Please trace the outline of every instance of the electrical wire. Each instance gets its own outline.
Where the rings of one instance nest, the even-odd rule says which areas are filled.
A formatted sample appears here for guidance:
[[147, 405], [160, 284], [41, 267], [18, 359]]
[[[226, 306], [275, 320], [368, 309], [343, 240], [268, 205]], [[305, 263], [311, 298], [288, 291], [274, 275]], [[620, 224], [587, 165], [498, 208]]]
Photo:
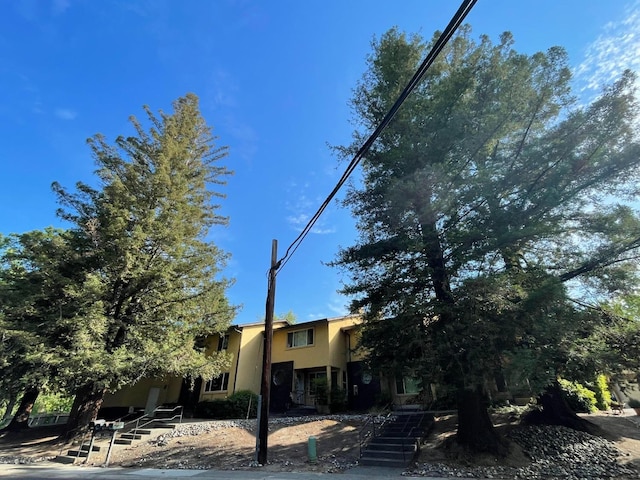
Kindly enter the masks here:
[[464, 0], [459, 8], [449, 23], [402, 92], [394, 104], [378, 126], [356, 153], [336, 185], [301, 232], [289, 246], [284, 255], [273, 267], [277, 273], [286, 265], [330, 203], [360, 162], [371, 146], [391, 121], [408, 96], [419, 84], [430, 66], [464, 20], [475, 4], [477, 0]]

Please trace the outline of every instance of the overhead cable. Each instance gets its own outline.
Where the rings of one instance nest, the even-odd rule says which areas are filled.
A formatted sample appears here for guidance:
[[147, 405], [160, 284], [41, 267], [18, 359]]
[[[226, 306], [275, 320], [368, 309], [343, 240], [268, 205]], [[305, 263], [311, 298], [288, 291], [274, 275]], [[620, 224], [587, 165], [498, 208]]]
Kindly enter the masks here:
[[447, 26], [396, 101], [379, 125], [359, 149], [349, 164], [336, 185], [300, 233], [287, 249], [284, 255], [273, 268], [278, 272], [283, 268], [309, 233], [324, 211], [352, 173], [371, 146], [391, 121], [403, 103], [409, 95], [419, 84], [430, 66], [464, 20], [473, 7], [477, 0], [464, 0], [461, 5]]

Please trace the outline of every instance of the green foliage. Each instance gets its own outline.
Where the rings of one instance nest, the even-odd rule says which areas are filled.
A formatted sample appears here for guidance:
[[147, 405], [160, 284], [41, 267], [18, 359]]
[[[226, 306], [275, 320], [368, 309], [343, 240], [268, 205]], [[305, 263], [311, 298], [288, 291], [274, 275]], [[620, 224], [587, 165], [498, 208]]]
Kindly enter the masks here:
[[315, 399], [317, 404], [322, 405], [329, 405], [329, 387], [327, 378], [323, 377], [318, 377], [313, 380], [313, 390], [315, 393]]
[[338, 413], [346, 411], [347, 407], [347, 393], [344, 389], [334, 386], [331, 390], [329, 394], [329, 404], [331, 413]]
[[[117, 137], [112, 146], [99, 134], [88, 140], [97, 166], [98, 187], [78, 183], [73, 193], [54, 183], [53, 188], [60, 202], [59, 216], [72, 225], [64, 232], [50, 230], [12, 236], [8, 241], [0, 238], [0, 318], [3, 335], [0, 350], [14, 350], [15, 373], [1, 379], [16, 391], [55, 380], [57, 390], [84, 391], [76, 412], [91, 411], [82, 402], [91, 402], [94, 394], [132, 384], [144, 376], [172, 375], [211, 378], [228, 368], [230, 356], [223, 352], [207, 356], [196, 339], [225, 330], [236, 312], [225, 297], [230, 281], [221, 276], [228, 255], [209, 240], [211, 228], [228, 224], [214, 201], [224, 195], [212, 188], [222, 185], [229, 171], [215, 163], [226, 157], [227, 148], [214, 146], [215, 139], [200, 113], [197, 96], [189, 94], [173, 102], [173, 112], [155, 115], [145, 106], [149, 129], [132, 117], [134, 135]], [[74, 414], [68, 428], [74, 428]]]
[[54, 394], [40, 394], [34, 404], [33, 409], [33, 413], [55, 413], [70, 412], [73, 402], [73, 398], [62, 394], [56, 393]]
[[591, 413], [597, 411], [597, 407], [596, 394], [581, 384], [576, 382], [571, 382], [560, 378], [559, 382], [563, 396], [572, 410], [577, 413]]
[[249, 418], [255, 418], [257, 415], [258, 395], [248, 390], [241, 390], [232, 394], [228, 399], [233, 404], [235, 409], [241, 414], [241, 417], [246, 417], [248, 410], [249, 412]]
[[597, 375], [596, 381], [594, 387], [594, 391], [596, 398], [596, 405], [599, 410], [606, 411], [610, 409], [612, 400], [607, 377], [603, 374]]
[[[635, 132], [637, 109], [633, 73], [627, 72], [589, 105], [577, 104], [571, 94], [571, 74], [566, 54], [560, 46], [530, 55], [514, 51], [512, 35], [505, 32], [495, 44], [487, 35], [474, 40], [468, 27], [453, 38], [362, 160], [362, 181], [353, 184], [344, 201], [358, 221], [359, 239], [354, 245], [340, 251], [333, 265], [343, 268], [349, 279], [342, 292], [353, 297], [352, 312], [363, 312], [365, 321], [361, 342], [368, 350], [373, 368], [390, 371], [410, 364], [420, 378], [465, 389], [483, 384], [508, 365], [527, 364], [523, 377], [538, 392], [560, 373], [574, 379], [603, 370], [588, 356], [593, 343], [587, 340], [600, 321], [568, 299], [567, 281], [601, 294], [628, 289], [633, 283], [637, 265], [633, 258], [640, 245], [640, 219], [628, 199], [634, 199], [640, 164], [640, 149]], [[366, 73], [354, 91], [352, 103], [357, 129], [351, 145], [336, 148], [343, 157], [349, 160], [363, 144], [365, 133], [377, 128], [433, 43], [391, 29], [374, 42]]]
[[229, 397], [224, 399], [217, 399], [201, 402], [196, 405], [195, 412], [196, 418], [232, 419], [245, 418], [250, 407], [250, 418], [255, 418], [257, 414], [257, 403], [258, 397], [253, 392], [247, 391], [238, 391]]
[[393, 403], [393, 398], [391, 394], [386, 391], [375, 394], [375, 407], [388, 409]]

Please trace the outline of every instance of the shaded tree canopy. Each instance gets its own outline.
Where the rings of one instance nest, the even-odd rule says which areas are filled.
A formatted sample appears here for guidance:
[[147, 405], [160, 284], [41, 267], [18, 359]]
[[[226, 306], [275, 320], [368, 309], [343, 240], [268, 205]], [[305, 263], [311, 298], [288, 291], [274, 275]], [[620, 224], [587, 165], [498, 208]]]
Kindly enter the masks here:
[[[351, 186], [344, 201], [358, 220], [359, 238], [355, 245], [342, 249], [333, 264], [343, 269], [350, 278], [342, 292], [353, 297], [352, 311], [363, 310], [366, 322], [361, 342], [370, 349], [370, 362], [381, 368], [404, 369], [428, 381], [450, 384], [461, 390], [477, 391], [505, 361], [505, 353], [549, 340], [549, 326], [566, 335], [581, 315], [567, 302], [568, 295], [588, 286], [600, 292], [622, 291], [635, 281], [637, 248], [640, 244], [640, 220], [628, 200], [636, 198], [640, 148], [633, 135], [637, 112], [633, 74], [626, 72], [588, 105], [580, 105], [570, 93], [571, 74], [564, 49], [557, 47], [530, 55], [515, 52], [511, 35], [506, 32], [495, 45], [486, 35], [474, 40], [468, 26], [453, 38], [362, 161], [362, 179]], [[362, 131], [355, 131], [353, 144], [337, 149], [349, 159], [386, 114], [437, 36], [430, 43], [392, 29], [374, 42], [366, 73], [356, 88], [352, 102], [355, 119]]]
[[[112, 146], [101, 134], [88, 140], [97, 166], [98, 186], [78, 182], [74, 192], [53, 183], [60, 205], [59, 216], [70, 223], [72, 228], [54, 237], [59, 240], [51, 252], [44, 253], [44, 260], [62, 258], [53, 268], [62, 298], [68, 298], [68, 316], [60, 306], [61, 300], [51, 299], [46, 282], [30, 283], [50, 304], [49, 309], [63, 312], [56, 316], [35, 310], [29, 322], [46, 324], [46, 328], [38, 331], [17, 322], [12, 323], [16, 331], [34, 332], [46, 347], [56, 382], [77, 395], [68, 427], [72, 430], [87, 423], [96, 412], [106, 391], [133, 384], [142, 377], [166, 375], [215, 377], [228, 366], [229, 358], [224, 352], [207, 356], [198, 339], [205, 335], [226, 330], [236, 311], [227, 301], [226, 290], [231, 281], [221, 275], [228, 255], [209, 240], [210, 228], [228, 224], [215, 200], [225, 196], [216, 189], [223, 185], [230, 172], [218, 162], [227, 156], [227, 147], [217, 147], [210, 128], [200, 114], [197, 96], [189, 94], [173, 102], [173, 112], [156, 115], [145, 106], [149, 127], [145, 128], [135, 117], [130, 117], [136, 135], [118, 137]], [[27, 278], [37, 276], [44, 263], [33, 262], [23, 255], [22, 267]], [[23, 238], [18, 238], [15, 251], [28, 252]], [[17, 277], [11, 280], [11, 288], [22, 289]]]

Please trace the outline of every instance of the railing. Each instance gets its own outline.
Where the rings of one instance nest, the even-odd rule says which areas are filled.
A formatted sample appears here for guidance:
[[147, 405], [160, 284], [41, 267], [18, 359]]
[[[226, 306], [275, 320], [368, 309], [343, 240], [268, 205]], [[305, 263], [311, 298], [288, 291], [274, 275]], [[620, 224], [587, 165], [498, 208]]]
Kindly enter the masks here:
[[82, 425], [71, 430], [65, 433], [63, 438], [67, 443], [63, 445], [60, 451], [59, 455], [62, 456], [64, 451], [69, 448], [68, 443], [72, 441], [74, 437], [78, 436], [82, 434], [79, 444], [77, 453], [75, 458], [78, 458], [87, 436], [91, 430], [88, 426]]
[[[177, 406], [173, 408], [156, 407], [150, 415], [144, 414], [137, 418], [125, 423], [123, 430], [122, 428], [123, 433], [131, 433], [136, 436], [138, 430], [143, 428], [159, 420], [167, 422], [175, 421], [177, 418], [180, 424], [183, 418], [183, 406]], [[173, 415], [166, 417], [156, 417], [156, 413], [174, 413]], [[177, 413], [173, 412], [179, 411]]]
[[392, 417], [395, 421], [395, 425], [398, 430], [398, 436], [403, 439], [400, 442], [403, 461], [411, 460], [407, 456], [409, 451], [412, 458], [415, 454], [414, 448], [420, 446], [416, 438], [424, 436], [424, 429], [422, 425], [424, 420], [424, 414], [416, 426], [408, 414], [402, 421], [398, 421], [405, 416], [401, 415], [396, 416], [391, 412], [382, 418], [382, 421], [378, 422], [381, 416], [370, 416], [363, 425], [359, 433], [359, 440], [360, 456], [363, 456], [363, 450], [370, 441], [381, 435], [384, 426]]
[[394, 415], [391, 411], [386, 415], [381, 417], [380, 415], [370, 415], [369, 417], [362, 426], [359, 432], [359, 443], [360, 455], [362, 457], [363, 449], [370, 441], [378, 436], [386, 422]]
[[28, 427], [56, 425], [63, 424], [67, 422], [69, 416], [69, 412], [55, 412], [57, 413], [38, 414], [34, 416], [30, 416], [28, 420]]

